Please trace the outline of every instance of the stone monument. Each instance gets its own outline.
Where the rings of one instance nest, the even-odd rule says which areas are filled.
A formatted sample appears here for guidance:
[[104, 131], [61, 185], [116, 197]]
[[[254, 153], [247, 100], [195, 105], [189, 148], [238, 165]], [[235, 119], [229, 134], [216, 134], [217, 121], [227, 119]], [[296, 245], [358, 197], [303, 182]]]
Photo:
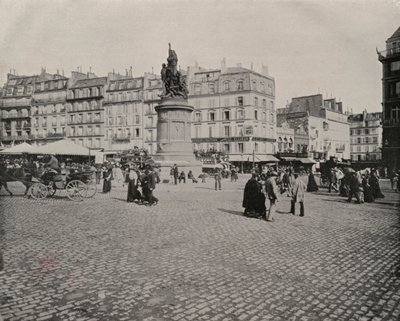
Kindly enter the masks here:
[[185, 77], [181, 74], [177, 68], [178, 57], [174, 50], [171, 49], [171, 45], [169, 43], [169, 54], [167, 60], [168, 64], [162, 64], [161, 77], [163, 85], [163, 91], [160, 102], [155, 108], [158, 115], [157, 130], [157, 152], [154, 156], [154, 161], [160, 165], [162, 169], [161, 173], [162, 179], [170, 178], [170, 169], [175, 163], [178, 167], [180, 172], [184, 169], [186, 176], [190, 169], [196, 177], [201, 173], [201, 163], [195, 159], [193, 152], [193, 146], [191, 140], [191, 114], [194, 108], [188, 104], [188, 92]]

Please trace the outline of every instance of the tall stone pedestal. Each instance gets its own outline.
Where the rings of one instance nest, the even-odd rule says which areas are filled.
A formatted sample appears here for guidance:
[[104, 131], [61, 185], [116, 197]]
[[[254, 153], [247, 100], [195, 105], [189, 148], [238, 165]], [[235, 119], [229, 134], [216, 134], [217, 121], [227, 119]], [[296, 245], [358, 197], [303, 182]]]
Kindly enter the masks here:
[[196, 160], [193, 151], [193, 146], [191, 140], [191, 114], [194, 108], [188, 104], [186, 99], [174, 97], [163, 99], [159, 105], [154, 108], [158, 114], [157, 131], [157, 152], [153, 158], [155, 162], [161, 166], [161, 179], [170, 179], [170, 168], [175, 164], [178, 166], [179, 172], [184, 171], [186, 175], [191, 169], [196, 178], [201, 172], [201, 162]]

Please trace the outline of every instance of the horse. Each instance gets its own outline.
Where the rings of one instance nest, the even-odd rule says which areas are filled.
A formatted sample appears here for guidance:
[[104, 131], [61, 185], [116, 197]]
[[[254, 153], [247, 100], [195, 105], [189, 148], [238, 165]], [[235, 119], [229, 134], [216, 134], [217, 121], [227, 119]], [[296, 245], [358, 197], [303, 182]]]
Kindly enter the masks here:
[[12, 182], [17, 181], [22, 183], [26, 188], [24, 195], [27, 195], [29, 188], [32, 184], [32, 177], [33, 177], [32, 173], [25, 168], [24, 167], [18, 168], [13, 168], [9, 169], [3, 166], [0, 166], [0, 191], [3, 185], [5, 189], [9, 194], [11, 197], [13, 194], [8, 188], [7, 182]]

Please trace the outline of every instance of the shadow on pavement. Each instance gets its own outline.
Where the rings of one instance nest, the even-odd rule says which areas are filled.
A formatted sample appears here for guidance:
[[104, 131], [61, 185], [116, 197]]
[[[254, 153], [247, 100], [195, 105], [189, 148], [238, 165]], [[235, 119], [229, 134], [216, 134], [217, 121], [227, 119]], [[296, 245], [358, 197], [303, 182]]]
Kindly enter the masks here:
[[220, 208], [218, 208], [218, 210], [223, 212], [235, 215], [242, 216], [244, 217], [243, 212], [241, 211], [228, 210]]
[[276, 213], [281, 214], [291, 214], [290, 211], [284, 211], [276, 210]]

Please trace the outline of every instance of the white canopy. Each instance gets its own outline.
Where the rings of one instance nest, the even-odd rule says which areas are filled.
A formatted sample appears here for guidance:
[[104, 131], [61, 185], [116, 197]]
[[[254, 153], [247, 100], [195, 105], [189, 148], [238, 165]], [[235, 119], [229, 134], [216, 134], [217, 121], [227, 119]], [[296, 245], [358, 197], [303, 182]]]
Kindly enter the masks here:
[[33, 147], [29, 144], [24, 142], [24, 143], [19, 144], [9, 148], [0, 151], [0, 154], [18, 154], [27, 153], [31, 151], [34, 147]]
[[76, 144], [69, 140], [63, 139], [65, 140], [61, 140], [31, 149], [28, 153], [35, 154], [45, 154], [66, 155], [76, 155], [87, 156], [91, 155], [89, 149], [80, 145]]

